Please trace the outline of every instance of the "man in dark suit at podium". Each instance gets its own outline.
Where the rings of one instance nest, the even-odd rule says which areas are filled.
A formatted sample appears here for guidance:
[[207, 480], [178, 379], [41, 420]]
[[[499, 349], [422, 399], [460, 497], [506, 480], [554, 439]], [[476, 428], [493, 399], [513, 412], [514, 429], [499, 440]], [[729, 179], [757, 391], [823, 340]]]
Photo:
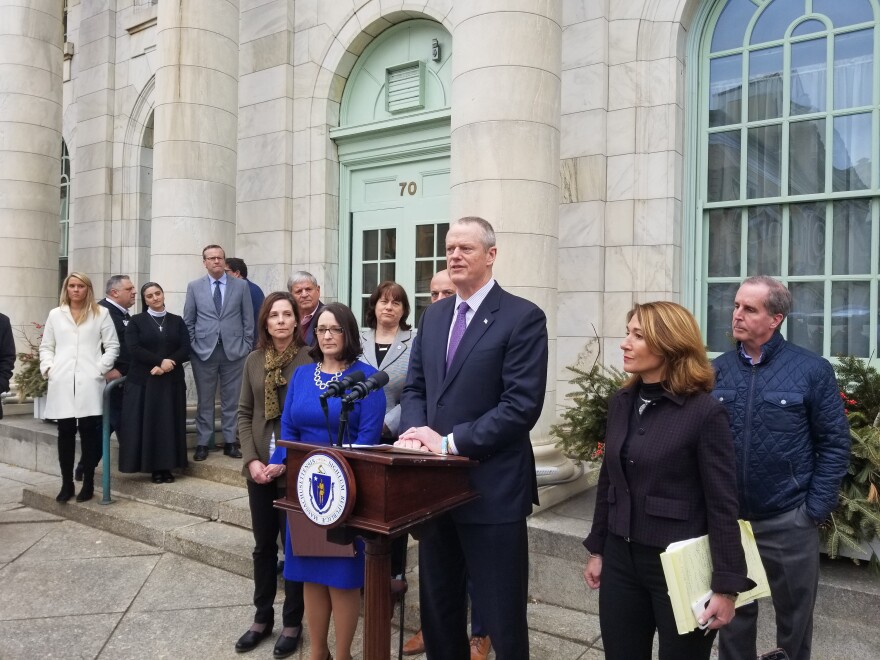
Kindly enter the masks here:
[[499, 660], [529, 658], [526, 608], [528, 593], [528, 540], [525, 520], [537, 499], [535, 464], [529, 433], [541, 414], [545, 393], [548, 353], [546, 316], [535, 304], [502, 290], [491, 274], [496, 255], [494, 228], [482, 218], [466, 217], [453, 222], [446, 237], [447, 268], [458, 294], [429, 306], [422, 316], [401, 401], [401, 428], [406, 429], [396, 444], [440, 454], [458, 454], [480, 462], [471, 471], [471, 484], [481, 497], [439, 517], [427, 525], [420, 538], [420, 604], [424, 639], [429, 659], [460, 660], [469, 657], [466, 611], [466, 574], [473, 576], [473, 601], [481, 613]]

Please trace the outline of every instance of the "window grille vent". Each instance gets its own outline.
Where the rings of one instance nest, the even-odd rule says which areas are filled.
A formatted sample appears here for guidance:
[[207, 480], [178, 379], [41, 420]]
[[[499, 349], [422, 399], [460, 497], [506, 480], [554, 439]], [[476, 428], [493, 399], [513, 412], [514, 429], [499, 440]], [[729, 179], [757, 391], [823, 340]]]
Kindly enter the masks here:
[[395, 113], [423, 109], [425, 105], [425, 66], [423, 61], [416, 61], [399, 65], [386, 69], [386, 110], [391, 113]]

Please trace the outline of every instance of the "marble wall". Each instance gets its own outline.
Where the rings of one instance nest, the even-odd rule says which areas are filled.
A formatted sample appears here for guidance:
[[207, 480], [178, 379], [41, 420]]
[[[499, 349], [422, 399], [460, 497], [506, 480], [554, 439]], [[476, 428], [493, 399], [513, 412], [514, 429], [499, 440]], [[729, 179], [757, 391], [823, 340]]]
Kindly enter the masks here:
[[[63, 134], [69, 145], [74, 169], [71, 264], [101, 278], [118, 271], [165, 277], [172, 292], [181, 293], [188, 277], [202, 272], [199, 251], [206, 242], [219, 242], [249, 263], [253, 279], [267, 289], [282, 288], [290, 271], [304, 267], [317, 275], [326, 297], [336, 296], [339, 258], [339, 165], [329, 129], [338, 125], [340, 100], [350, 71], [368, 44], [389, 26], [418, 17], [440, 21], [455, 39], [452, 121], [452, 215], [479, 212], [494, 222], [500, 234], [499, 278], [546, 308], [554, 341], [548, 420], [562, 407], [569, 390], [567, 364], [589, 365], [601, 349], [603, 361], [617, 365], [624, 318], [633, 301], [680, 297], [682, 286], [682, 222], [686, 41], [698, 0], [418, 0], [204, 0], [187, 2], [191, 23], [173, 17], [180, 0], [70, 0], [69, 39], [74, 45], [70, 79], [63, 87]], [[153, 117], [157, 149], [147, 147]]]
[[560, 395], [572, 390], [565, 369], [568, 364], [589, 367], [599, 354], [605, 364], [621, 365], [619, 346], [625, 326], [625, 315], [635, 302], [662, 299], [680, 300], [682, 263], [681, 241], [684, 151], [685, 51], [688, 27], [698, 0], [631, 0], [624, 3], [611, 0], [566, 0], [563, 4], [561, 158], [562, 196], [559, 213], [558, 373]]

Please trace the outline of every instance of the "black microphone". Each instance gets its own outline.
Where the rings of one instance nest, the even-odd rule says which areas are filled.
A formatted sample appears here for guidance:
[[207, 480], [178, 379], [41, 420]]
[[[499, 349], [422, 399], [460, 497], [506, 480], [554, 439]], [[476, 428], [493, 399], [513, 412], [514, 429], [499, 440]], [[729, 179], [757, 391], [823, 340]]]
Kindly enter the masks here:
[[343, 404], [350, 404], [365, 397], [372, 392], [383, 388], [389, 381], [389, 377], [387, 373], [383, 371], [378, 371], [366, 380], [356, 384], [352, 387], [350, 392], [341, 399]]
[[338, 381], [333, 381], [329, 382], [325, 391], [320, 394], [320, 400], [323, 402], [332, 397], [340, 397], [344, 395], [346, 390], [350, 388], [357, 383], [363, 382], [365, 378], [364, 372], [359, 370], [351, 373]]

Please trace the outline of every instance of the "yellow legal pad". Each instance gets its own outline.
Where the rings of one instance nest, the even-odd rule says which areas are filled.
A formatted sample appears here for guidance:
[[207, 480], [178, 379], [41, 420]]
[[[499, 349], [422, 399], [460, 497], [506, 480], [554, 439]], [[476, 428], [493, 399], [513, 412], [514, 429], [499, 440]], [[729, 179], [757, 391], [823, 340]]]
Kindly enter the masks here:
[[[712, 566], [708, 535], [671, 543], [660, 556], [679, 635], [686, 634], [699, 626], [691, 605], [711, 590]], [[742, 545], [746, 556], [748, 577], [758, 585], [750, 591], [739, 594], [736, 603], [737, 607], [770, 595], [769, 585], [754, 537], [750, 522], [739, 520]]]

